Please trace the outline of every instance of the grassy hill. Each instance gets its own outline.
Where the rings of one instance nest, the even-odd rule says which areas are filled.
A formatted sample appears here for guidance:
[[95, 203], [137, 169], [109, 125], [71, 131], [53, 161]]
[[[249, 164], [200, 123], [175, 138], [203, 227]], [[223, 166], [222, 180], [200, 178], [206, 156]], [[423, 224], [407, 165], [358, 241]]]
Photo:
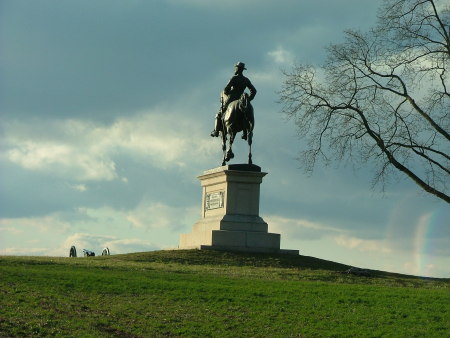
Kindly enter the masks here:
[[345, 265], [310, 257], [189, 250], [176, 250], [81, 258], [19, 257], [0, 257], [0, 337], [55, 336], [98, 337], [112, 336], [129, 337], [191, 337], [230, 337], [349, 336], [450, 337], [450, 279], [423, 278], [370, 270], [368, 277], [344, 273], [349, 267]]

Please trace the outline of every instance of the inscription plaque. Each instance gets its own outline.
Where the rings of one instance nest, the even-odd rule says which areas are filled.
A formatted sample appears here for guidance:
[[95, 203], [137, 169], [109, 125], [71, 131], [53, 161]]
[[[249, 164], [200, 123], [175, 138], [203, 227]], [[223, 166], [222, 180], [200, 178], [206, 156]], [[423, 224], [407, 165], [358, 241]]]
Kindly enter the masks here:
[[211, 210], [221, 208], [224, 206], [224, 196], [225, 192], [223, 191], [218, 191], [220, 192], [215, 192], [206, 194], [205, 201], [205, 210]]

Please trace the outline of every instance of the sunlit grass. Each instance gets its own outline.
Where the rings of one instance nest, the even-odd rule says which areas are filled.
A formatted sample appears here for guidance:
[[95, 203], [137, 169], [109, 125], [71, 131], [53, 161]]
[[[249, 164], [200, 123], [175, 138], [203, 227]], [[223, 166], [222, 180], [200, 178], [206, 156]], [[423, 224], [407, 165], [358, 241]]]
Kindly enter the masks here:
[[450, 331], [450, 280], [428, 279], [372, 271], [370, 277], [361, 277], [342, 273], [348, 266], [309, 257], [245, 254], [190, 250], [186, 251], [164, 251], [90, 258], [0, 257], [0, 293], [1, 297], [0, 320], [0, 336], [147, 336], [285, 337], [290, 336], [445, 336]]

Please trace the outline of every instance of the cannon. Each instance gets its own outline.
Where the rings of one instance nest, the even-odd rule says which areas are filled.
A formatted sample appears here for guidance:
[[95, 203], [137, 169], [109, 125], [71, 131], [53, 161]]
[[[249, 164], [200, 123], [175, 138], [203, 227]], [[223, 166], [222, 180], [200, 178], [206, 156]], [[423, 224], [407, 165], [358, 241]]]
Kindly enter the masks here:
[[92, 251], [85, 249], [83, 249], [84, 256], [86, 257], [95, 256], [95, 253]]
[[[84, 258], [85, 257], [90, 257], [95, 256], [95, 252], [91, 251], [87, 249], [83, 249]], [[71, 246], [69, 254], [69, 257], [77, 257], [77, 253], [76, 248], [75, 246]], [[108, 256], [110, 255], [110, 251], [108, 247], [105, 247], [102, 251], [101, 255], [104, 256]]]

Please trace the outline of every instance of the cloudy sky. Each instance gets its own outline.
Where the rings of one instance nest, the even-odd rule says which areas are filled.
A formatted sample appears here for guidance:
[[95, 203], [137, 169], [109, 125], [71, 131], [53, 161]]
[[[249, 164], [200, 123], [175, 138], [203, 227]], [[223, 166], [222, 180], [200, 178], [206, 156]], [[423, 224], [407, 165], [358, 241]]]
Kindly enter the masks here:
[[[187, 233], [200, 216], [201, 190], [197, 176], [221, 163], [221, 142], [209, 136], [219, 104], [219, 94], [231, 76], [235, 62], [246, 62], [246, 73], [259, 92], [254, 100], [255, 116], [254, 161], [268, 174], [262, 183], [260, 211], [271, 232], [282, 233], [282, 248], [300, 250], [301, 254], [368, 268], [439, 277], [450, 277], [450, 208], [443, 202], [421, 191], [405, 178], [391, 184], [382, 192], [380, 187], [371, 188], [372, 171], [370, 166], [355, 168], [349, 165], [318, 167], [312, 176], [305, 175], [296, 159], [303, 142], [297, 138], [294, 125], [280, 114], [281, 107], [277, 102], [283, 79], [282, 70], [288, 69], [296, 62], [316, 64], [325, 60], [327, 44], [342, 40], [344, 30], [350, 28], [365, 30], [375, 23], [376, 10], [382, 1], [368, 0], [151, 0], [74, 0], [1, 0], [0, 8], [0, 255], [45, 255], [68, 256], [70, 245], [99, 252], [107, 245], [113, 254], [177, 247], [180, 233]], [[246, 143], [236, 139], [234, 164], [246, 162]]]

